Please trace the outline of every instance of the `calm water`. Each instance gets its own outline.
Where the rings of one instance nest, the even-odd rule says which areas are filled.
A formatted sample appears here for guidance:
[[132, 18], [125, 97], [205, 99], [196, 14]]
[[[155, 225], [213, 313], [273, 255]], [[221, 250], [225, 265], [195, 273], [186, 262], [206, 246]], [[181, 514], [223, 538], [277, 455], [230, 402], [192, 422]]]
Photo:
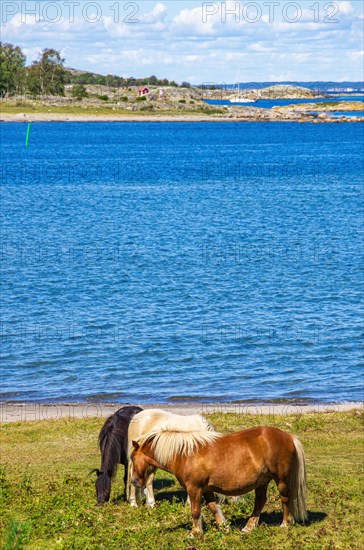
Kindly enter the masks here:
[[310, 399], [326, 401], [362, 399], [363, 276], [362, 270], [363, 220], [362, 152], [364, 127], [360, 124], [326, 125], [279, 123], [32, 123], [28, 151], [24, 147], [26, 124], [1, 124], [3, 170], [2, 175], [2, 379], [3, 397], [10, 400], [107, 399], [115, 401], [222, 400]]
[[[231, 105], [252, 106], [260, 108], [271, 108], [277, 106], [284, 106], [297, 104], [312, 103], [316, 103], [316, 104], [328, 102], [339, 103], [347, 101], [364, 101], [364, 96], [355, 96], [351, 97], [345, 96], [340, 97], [319, 98], [315, 98], [287, 99], [261, 99], [254, 102], [234, 103], [233, 104], [228, 100], [206, 100], [207, 103], [213, 105]], [[244, 91], [240, 94], [243, 95]]]

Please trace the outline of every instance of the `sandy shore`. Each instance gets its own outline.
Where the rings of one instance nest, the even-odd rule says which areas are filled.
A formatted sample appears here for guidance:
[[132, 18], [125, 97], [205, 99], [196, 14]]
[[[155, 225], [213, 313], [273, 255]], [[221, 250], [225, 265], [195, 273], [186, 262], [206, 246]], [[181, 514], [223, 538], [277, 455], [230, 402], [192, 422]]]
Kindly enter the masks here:
[[[231, 413], [262, 415], [302, 414], [307, 413], [331, 413], [354, 410], [363, 411], [363, 403], [357, 402], [348, 403], [286, 404], [270, 403], [272, 404], [264, 404], [206, 403], [183, 404], [142, 404], [142, 408], [162, 408], [180, 414], [210, 414], [215, 412], [222, 413]], [[56, 419], [83, 418], [99, 417], [103, 418], [113, 413], [124, 404], [102, 403], [54, 403], [50, 404], [44, 403], [11, 403], [1, 402], [0, 407], [0, 422], [35, 421]]]
[[[65, 122], [152, 122], [156, 123], [171, 122], [209, 122], [213, 123], [222, 122], [263, 122], [268, 123], [281, 122], [320, 123], [332, 123], [353, 122], [349, 117], [344, 120], [332, 117], [324, 119], [316, 118], [315, 119], [298, 116], [289, 118], [285, 117], [251, 117], [235, 116], [231, 115], [227, 116], [211, 115], [160, 115], [96, 115], [87, 114], [83, 115], [65, 114], [39, 113], [25, 116], [24, 114], [0, 114], [0, 122]], [[364, 121], [364, 117], [357, 117], [356, 123]], [[355, 110], [352, 116], [356, 116]]]
[[41, 113], [29, 115], [9, 114], [0, 114], [0, 122], [207, 122], [234, 122], [247, 120], [252, 121], [253, 119], [244, 119], [236, 117], [231, 118], [213, 115], [124, 115], [92, 115], [86, 114], [84, 115]]
[[[164, 115], [160, 114], [152, 115], [107, 115], [87, 114], [83, 115], [65, 114], [40, 113], [36, 114], [0, 114], [0, 122], [96, 122], [189, 122], [313, 122], [304, 118], [277, 118], [247, 117], [228, 115], [230, 116], [210, 115]], [[330, 118], [329, 120], [320, 120], [321, 123], [328, 122], [332, 122]]]

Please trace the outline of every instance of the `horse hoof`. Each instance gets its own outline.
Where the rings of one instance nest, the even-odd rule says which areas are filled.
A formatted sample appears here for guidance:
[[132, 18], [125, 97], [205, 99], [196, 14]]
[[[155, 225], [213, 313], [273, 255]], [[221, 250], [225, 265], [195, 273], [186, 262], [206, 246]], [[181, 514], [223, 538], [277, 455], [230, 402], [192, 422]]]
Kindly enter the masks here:
[[204, 538], [204, 537], [203, 533], [194, 532], [190, 532], [187, 536], [187, 539], [193, 539], [197, 538], [202, 541]]
[[137, 503], [130, 503], [130, 506], [136, 508], [138, 507]]
[[147, 503], [147, 507], [152, 509], [153, 508], [155, 507], [155, 502], [151, 502], [153, 503]]

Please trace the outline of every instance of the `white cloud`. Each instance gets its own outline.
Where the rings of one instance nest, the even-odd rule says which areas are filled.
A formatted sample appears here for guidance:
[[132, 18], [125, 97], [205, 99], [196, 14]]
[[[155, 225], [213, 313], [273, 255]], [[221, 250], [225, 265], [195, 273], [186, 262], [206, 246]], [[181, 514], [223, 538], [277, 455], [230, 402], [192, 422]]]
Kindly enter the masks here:
[[362, 50], [358, 51], [355, 51], [351, 52], [352, 57], [355, 61], [360, 60], [363, 58], [364, 58], [364, 51]]
[[269, 52], [273, 50], [275, 48], [273, 47], [266, 46], [262, 43], [264, 42], [257, 42], [249, 45], [248, 48], [250, 51], [257, 52]]
[[187, 36], [202, 36], [212, 34], [214, 29], [214, 25], [212, 21], [203, 22], [202, 6], [197, 8], [189, 9], [182, 9], [180, 13], [173, 18], [170, 30], [173, 35]]
[[157, 23], [163, 21], [167, 15], [167, 8], [164, 4], [160, 3], [157, 3], [154, 7], [152, 11], [149, 13], [142, 14], [140, 18], [139, 18], [142, 23]]
[[[335, 79], [336, 75], [349, 74], [351, 79], [358, 80], [363, 78], [359, 63], [362, 58], [363, 9], [361, 3], [344, 0], [336, 0], [339, 10], [335, 17], [338, 23], [327, 23], [324, 19], [331, 12], [325, 0], [318, 2], [319, 12], [312, 9], [317, 3], [303, 0], [296, 3], [302, 6], [302, 17], [296, 22], [284, 21], [283, 8], [288, 3], [284, 0], [275, 9], [274, 21], [270, 23], [268, 7], [262, 2], [262, 17], [255, 24], [245, 20], [241, 11], [239, 17], [227, 15], [225, 23], [221, 13], [222, 5], [218, 2], [219, 12], [203, 22], [202, 2], [193, 0], [160, 2], [140, 2], [140, 12], [134, 16], [139, 19], [139, 23], [131, 24], [123, 20], [125, 14], [121, 12], [118, 22], [113, 15], [114, 1], [105, 0], [101, 3], [103, 15], [97, 23], [87, 22], [81, 13], [81, 8], [75, 12], [74, 22], [63, 16], [58, 22], [52, 22], [29, 15], [23, 23], [19, 14], [14, 15], [1, 29], [2, 39], [20, 45], [24, 50], [30, 63], [44, 47], [53, 47], [60, 50], [64, 49], [68, 66], [108, 73], [139, 76], [152, 73], [178, 80], [207, 81], [232, 81], [239, 67], [243, 66], [241, 80], [265, 80], [276, 75], [288, 75], [293, 80]], [[235, 9], [236, 1], [230, 0], [225, 4], [228, 10]], [[239, 9], [243, 6], [248, 2], [240, 2]], [[92, 18], [91, 7], [87, 15]]]
[[354, 9], [350, 1], [344, 0], [340, 1], [337, 1], [336, 4], [339, 9], [339, 12], [344, 14], [347, 15], [352, 14], [354, 11]]

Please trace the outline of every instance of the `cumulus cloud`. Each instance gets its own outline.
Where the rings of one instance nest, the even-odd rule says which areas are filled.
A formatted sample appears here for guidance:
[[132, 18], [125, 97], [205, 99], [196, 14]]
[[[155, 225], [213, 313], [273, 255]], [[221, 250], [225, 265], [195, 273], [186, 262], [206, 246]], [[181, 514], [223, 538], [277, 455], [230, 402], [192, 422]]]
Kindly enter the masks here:
[[152, 11], [149, 13], [145, 13], [141, 15], [140, 21], [145, 24], [152, 24], [156, 23], [161, 22], [164, 20], [167, 15], [167, 6], [161, 3], [157, 3], [154, 7]]
[[337, 1], [336, 3], [338, 7], [339, 12], [346, 15], [352, 14], [355, 11], [351, 2], [347, 0]]
[[214, 25], [213, 21], [203, 21], [203, 15], [202, 6], [191, 9], [183, 9], [173, 18], [170, 29], [172, 34], [178, 36], [191, 36], [191, 37], [208, 35], [213, 33], [214, 29]]

